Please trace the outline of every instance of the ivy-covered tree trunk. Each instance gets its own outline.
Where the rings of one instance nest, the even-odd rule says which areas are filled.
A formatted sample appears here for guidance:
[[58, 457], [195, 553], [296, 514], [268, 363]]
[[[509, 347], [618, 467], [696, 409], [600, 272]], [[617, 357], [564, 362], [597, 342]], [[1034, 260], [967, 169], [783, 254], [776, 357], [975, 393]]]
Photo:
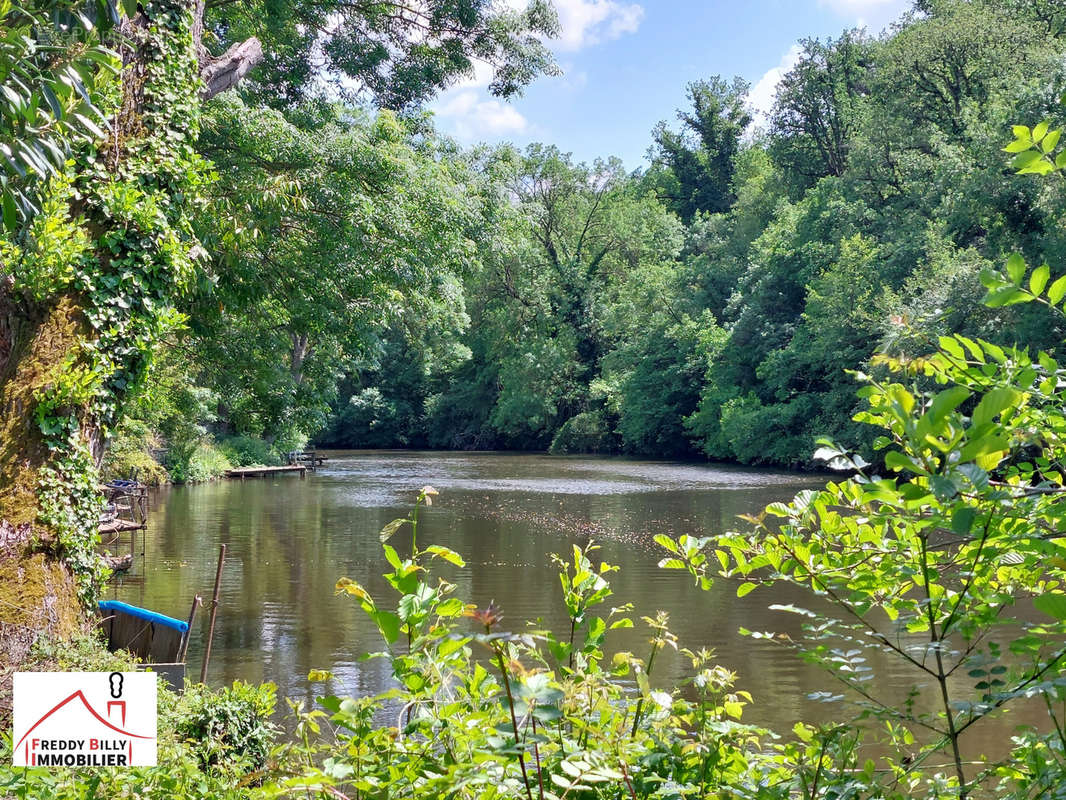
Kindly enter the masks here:
[[143, 378], [155, 343], [178, 320], [176, 305], [190, 279], [201, 251], [189, 221], [210, 171], [194, 150], [201, 97], [209, 95], [200, 74], [214, 78], [216, 91], [233, 83], [261, 53], [256, 42], [242, 44], [242, 51], [200, 63], [199, 31], [202, 8], [192, 0], [154, 0], [136, 5], [136, 15], [123, 21], [115, 46], [123, 66], [107, 97], [113, 122], [107, 138], [79, 151], [62, 176], [49, 180], [39, 211], [19, 248], [0, 248], [0, 667], [17, 668], [39, 634], [64, 636], [79, 628], [106, 574], [98, 552], [101, 505], [97, 471], [108, 431], [118, 420], [125, 397]]

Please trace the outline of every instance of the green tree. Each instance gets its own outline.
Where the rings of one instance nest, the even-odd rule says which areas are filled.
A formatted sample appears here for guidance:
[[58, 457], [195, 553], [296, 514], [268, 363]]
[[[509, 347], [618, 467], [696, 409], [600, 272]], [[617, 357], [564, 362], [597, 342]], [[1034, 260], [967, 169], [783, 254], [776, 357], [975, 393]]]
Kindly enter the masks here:
[[872, 44], [861, 31], [847, 31], [837, 40], [802, 40], [798, 63], [784, 77], [779, 85], [770, 124], [775, 161], [797, 178], [802, 188], [806, 188], [822, 177], [844, 175], [848, 161], [848, 150], [852, 134], [859, 122], [861, 101], [868, 88]]
[[[4, 319], [0, 366], [0, 515], [6, 535], [0, 577], [17, 602], [4, 603], [0, 619], [22, 631], [70, 631], [79, 617], [77, 598], [90, 602], [103, 574], [95, 550], [99, 505], [95, 476], [108, 433], [120, 420], [128, 393], [141, 385], [155, 345], [180, 322], [178, 312], [206, 254], [192, 227], [211, 171], [195, 150], [202, 102], [233, 86], [264, 57], [261, 43], [254, 36], [239, 42], [240, 25], [206, 24], [226, 50], [216, 57], [205, 47], [205, 5], [187, 0], [155, 0], [144, 4], [124, 3], [114, 41], [122, 43], [122, 81], [88, 99], [107, 123], [95, 131], [92, 120], [55, 94], [47, 64], [76, 72], [82, 87], [94, 88], [114, 65], [61, 26], [72, 7], [32, 4], [16, 17], [6, 5], [3, 18], [12, 20], [12, 40], [5, 26], [3, 56], [4, 80], [24, 69], [30, 81], [22, 98], [12, 91], [0, 107], [0, 130], [13, 131], [47, 105], [53, 120], [72, 115], [72, 125], [53, 125], [32, 146], [62, 155], [62, 144], [76, 142], [72, 162], [56, 175], [48, 164], [34, 164], [34, 181], [42, 181], [40, 213], [0, 239], [0, 319]], [[373, 3], [333, 8], [320, 17], [306, 5], [309, 22], [330, 20], [330, 53], [346, 40], [354, 45], [336, 62], [349, 78], [362, 78], [383, 102], [411, 103], [468, 71], [474, 56], [495, 64], [498, 89], [506, 94], [548, 64], [543, 47], [531, 34], [550, 32], [553, 23], [542, 6], [525, 14], [496, 10], [485, 5], [430, 2], [409, 16], [397, 5]], [[22, 66], [20, 35], [31, 29], [33, 44], [60, 42], [64, 48]], [[3, 638], [6, 660], [18, 664], [31, 637], [24, 634]], [[434, 21], [428, 32], [443, 35], [443, 49], [418, 43], [428, 18]], [[317, 44], [324, 25], [310, 28]]]
[[686, 90], [692, 109], [677, 112], [681, 127], [679, 131], [672, 130], [663, 121], [653, 131], [653, 143], [650, 153], [653, 164], [646, 179], [662, 200], [685, 221], [691, 221], [699, 212], [720, 213], [728, 210], [734, 202], [732, 188], [734, 161], [740, 149], [742, 136], [752, 120], [745, 103], [750, 85], [738, 77], [728, 83], [720, 76], [690, 83]]
[[396, 0], [307, 2], [303, 0], [239, 3], [222, 0], [207, 0], [204, 21], [222, 55], [239, 54], [244, 43], [254, 38], [265, 49], [264, 61], [241, 90], [250, 96], [273, 105], [292, 105], [314, 95], [323, 81], [351, 99], [371, 99], [377, 106], [398, 110], [422, 103], [438, 90], [472, 74], [475, 62], [492, 68], [491, 92], [505, 98], [516, 94], [537, 75], [558, 71], [543, 40], [556, 34], [559, 25], [552, 5], [544, 0], [531, 0], [522, 9], [475, 0], [437, 0], [416, 4]]

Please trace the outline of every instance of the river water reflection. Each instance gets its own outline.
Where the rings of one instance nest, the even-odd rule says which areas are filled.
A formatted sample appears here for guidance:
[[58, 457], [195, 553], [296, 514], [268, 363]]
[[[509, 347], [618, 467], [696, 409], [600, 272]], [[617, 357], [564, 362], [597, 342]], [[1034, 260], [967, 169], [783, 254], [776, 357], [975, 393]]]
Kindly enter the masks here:
[[[390, 597], [377, 533], [388, 521], [406, 514], [419, 488], [429, 483], [441, 492], [421, 519], [419, 542], [444, 544], [465, 556], [465, 569], [442, 565], [439, 570], [458, 585], [457, 596], [481, 606], [494, 599], [505, 615], [504, 628], [518, 630], [530, 619], [562, 633], [567, 626], [558, 578], [550, 556], [596, 539], [602, 559], [621, 568], [610, 577], [615, 594], [610, 605], [633, 604], [634, 628], [614, 632], [614, 649], [646, 653], [648, 631], [638, 618], [665, 609], [682, 646], [714, 648], [721, 664], [739, 673], [738, 685], [756, 698], [744, 720], [786, 732], [796, 720], [839, 716], [842, 710], [806, 698], [811, 691], [835, 689], [829, 678], [770, 642], [739, 636], [740, 626], [759, 631], [795, 631], [796, 617], [766, 609], [772, 603], [810, 606], [813, 599], [801, 592], [757, 590], [738, 600], [734, 585], [720, 580], [709, 593], [699, 591], [685, 574], [660, 570], [656, 563], [665, 555], [651, 539], [656, 533], [705, 535], [737, 526], [736, 517], [822, 483], [816, 476], [693, 464], [520, 454], [359, 451], [330, 453], [325, 467], [303, 480], [291, 476], [164, 489], [155, 498], [143, 558], [107, 591], [110, 596], [184, 619], [195, 593], [209, 600], [220, 543], [229, 546], [208, 683], [240, 680], [276, 682], [280, 695], [311, 701], [317, 693], [373, 694], [389, 685], [385, 660], [360, 661], [360, 654], [381, 648], [377, 632], [352, 598], [334, 595], [334, 585], [341, 575], [360, 580], [375, 597]], [[675, 655], [660, 658], [657, 682], [671, 683], [685, 676], [685, 661]], [[199, 675], [207, 616], [202, 614], [189, 649], [190, 674]], [[878, 688], [903, 693], [910, 678], [887, 667], [878, 674]], [[328, 687], [306, 681], [309, 669], [330, 669], [336, 676]]]

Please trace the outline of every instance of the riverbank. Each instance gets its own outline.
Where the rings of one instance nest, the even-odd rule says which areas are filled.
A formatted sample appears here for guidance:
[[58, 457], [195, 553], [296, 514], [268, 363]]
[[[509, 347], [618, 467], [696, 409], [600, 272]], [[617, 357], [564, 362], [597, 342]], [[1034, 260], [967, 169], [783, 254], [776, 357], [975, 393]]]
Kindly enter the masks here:
[[158, 433], [141, 424], [125, 424], [112, 438], [101, 467], [104, 480], [133, 478], [148, 486], [156, 487], [172, 484], [198, 484], [220, 479], [233, 469], [252, 467], [276, 467], [286, 464], [288, 451], [303, 449], [304, 439], [279, 443], [248, 436], [216, 436], [204, 433], [188, 440], [168, 442]]

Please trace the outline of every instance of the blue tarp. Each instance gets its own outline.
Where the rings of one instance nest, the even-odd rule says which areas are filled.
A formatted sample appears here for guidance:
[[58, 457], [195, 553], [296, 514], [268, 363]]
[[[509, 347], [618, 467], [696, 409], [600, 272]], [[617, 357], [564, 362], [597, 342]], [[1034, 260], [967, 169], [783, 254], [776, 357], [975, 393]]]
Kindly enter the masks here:
[[114, 612], [119, 611], [144, 620], [171, 628], [183, 633], [188, 631], [188, 623], [164, 615], [118, 601], [99, 601], [98, 606], [102, 612]]

